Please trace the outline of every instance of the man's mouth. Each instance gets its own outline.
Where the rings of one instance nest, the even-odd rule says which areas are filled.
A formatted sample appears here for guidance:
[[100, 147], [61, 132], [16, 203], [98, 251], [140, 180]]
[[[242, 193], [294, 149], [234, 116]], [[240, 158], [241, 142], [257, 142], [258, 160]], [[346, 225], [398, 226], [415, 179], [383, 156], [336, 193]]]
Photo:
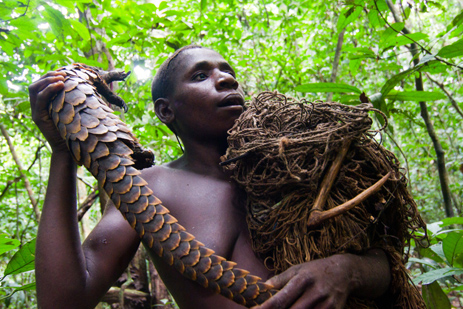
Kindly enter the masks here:
[[241, 95], [237, 93], [233, 93], [228, 95], [223, 99], [219, 102], [218, 107], [238, 106], [244, 106], [244, 99]]

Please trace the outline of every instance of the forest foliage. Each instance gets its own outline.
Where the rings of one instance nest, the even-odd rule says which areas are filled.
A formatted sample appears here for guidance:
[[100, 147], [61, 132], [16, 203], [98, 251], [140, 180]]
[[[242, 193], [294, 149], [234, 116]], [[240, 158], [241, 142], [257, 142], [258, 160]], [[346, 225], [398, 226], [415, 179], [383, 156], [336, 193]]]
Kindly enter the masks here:
[[[286, 0], [198, 0], [194, 1], [130, 0], [125, 1], [97, 0], [3, 0], [0, 4], [0, 213], [0, 267], [2, 275], [0, 286], [1, 306], [36, 308], [33, 269], [35, 237], [47, 183], [50, 149], [31, 119], [27, 86], [46, 72], [74, 62], [81, 62], [106, 69], [117, 68], [132, 72], [129, 78], [118, 86], [117, 92], [130, 106], [129, 112], [121, 115], [144, 145], [155, 151], [158, 164], [176, 158], [181, 153], [176, 141], [165, 126], [155, 117], [150, 92], [150, 82], [158, 67], [175, 49], [188, 44], [199, 44], [217, 50], [231, 63], [248, 98], [264, 90], [274, 90], [311, 101], [332, 99], [346, 104], [359, 104], [362, 92], [368, 97], [375, 107], [388, 116], [388, 127], [380, 139], [385, 146], [397, 154], [410, 181], [409, 187], [429, 228], [431, 245], [425, 249], [412, 248], [414, 255], [410, 265], [414, 282], [419, 285], [430, 308], [461, 307], [463, 263], [463, 236], [461, 215], [463, 199], [463, 134], [461, 125], [463, 117], [463, 5], [461, 1], [391, 0], [300, 1]], [[79, 201], [83, 202], [93, 189], [96, 180], [84, 173], [80, 177]], [[100, 207], [93, 206], [84, 218], [87, 223], [82, 224], [83, 235], [99, 219]], [[382, 126], [378, 118], [375, 125]]]

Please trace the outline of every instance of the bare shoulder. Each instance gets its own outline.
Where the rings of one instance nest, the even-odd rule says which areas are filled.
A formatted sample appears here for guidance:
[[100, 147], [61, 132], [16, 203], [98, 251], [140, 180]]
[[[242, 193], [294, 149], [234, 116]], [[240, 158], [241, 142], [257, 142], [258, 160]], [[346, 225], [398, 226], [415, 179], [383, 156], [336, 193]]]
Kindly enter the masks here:
[[[113, 250], [120, 251], [131, 251], [137, 248], [140, 241], [139, 237], [133, 228], [131, 228], [129, 224], [110, 200], [105, 208], [105, 210], [101, 219], [84, 242], [84, 246], [88, 246], [102, 249], [105, 247], [109, 247]], [[93, 249], [98, 251], [98, 249]]]

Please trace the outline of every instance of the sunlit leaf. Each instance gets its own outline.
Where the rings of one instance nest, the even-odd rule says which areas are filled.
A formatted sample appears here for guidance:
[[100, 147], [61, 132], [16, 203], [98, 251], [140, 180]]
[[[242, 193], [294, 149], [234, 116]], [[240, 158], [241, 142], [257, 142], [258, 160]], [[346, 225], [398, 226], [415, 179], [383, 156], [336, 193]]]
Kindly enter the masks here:
[[461, 24], [463, 23], [463, 11], [461, 11], [452, 21], [447, 27], [447, 31], [450, 31], [453, 27], [457, 27]]
[[15, 239], [11, 239], [4, 234], [0, 234], [0, 255], [6, 252], [14, 249], [20, 245], [20, 243], [19, 241]]
[[72, 20], [71, 18], [70, 22], [72, 26], [84, 41], [89, 41], [90, 39], [90, 34], [87, 28], [87, 27], [77, 20]]
[[381, 90], [381, 93], [383, 97], [387, 97], [385, 96], [401, 81], [418, 69], [418, 67], [414, 67], [414, 68], [409, 69], [399, 73], [395, 75], [386, 82], [383, 86]]
[[395, 37], [399, 35], [400, 31], [401, 32], [405, 25], [403, 22], [398, 22], [393, 24], [385, 30], [381, 36], [381, 44], [386, 44]]
[[450, 45], [445, 46], [441, 49], [439, 51], [436, 56], [438, 56], [446, 58], [453, 58], [459, 56], [463, 56], [463, 39], [461, 39], [457, 41]]
[[444, 227], [456, 224], [463, 225], [463, 217], [449, 217], [451, 218], [446, 218], [441, 221], [440, 226], [440, 227]]
[[423, 40], [427, 40], [428, 39], [428, 35], [423, 33], [411, 33], [413, 34], [401, 35], [396, 37], [395, 39], [389, 40], [389, 43], [394, 42], [395, 47], [396, 46], [399, 46], [406, 45]]
[[463, 231], [454, 231], [447, 233], [447, 237], [443, 238], [442, 244], [443, 250], [446, 257], [451, 266], [458, 267], [463, 267]]
[[34, 269], [35, 251], [36, 238], [26, 244], [19, 250], [15, 254], [9, 262], [4, 272], [4, 276], [25, 272]]
[[346, 11], [339, 16], [337, 24], [337, 31], [340, 32], [343, 28], [347, 27], [350, 23], [358, 18], [362, 11], [362, 7], [360, 6], [352, 6]]
[[301, 92], [320, 92], [325, 93], [329, 92], [342, 93], [346, 93], [355, 92], [360, 94], [361, 90], [354, 86], [338, 83], [308, 83], [310, 84], [305, 84], [297, 86], [294, 90]]
[[414, 101], [418, 102], [423, 101], [433, 101], [443, 99], [447, 98], [446, 97], [445, 95], [439, 92], [419, 91], [406, 91], [400, 92], [391, 90], [386, 97], [386, 99], [391, 99], [401, 101]]

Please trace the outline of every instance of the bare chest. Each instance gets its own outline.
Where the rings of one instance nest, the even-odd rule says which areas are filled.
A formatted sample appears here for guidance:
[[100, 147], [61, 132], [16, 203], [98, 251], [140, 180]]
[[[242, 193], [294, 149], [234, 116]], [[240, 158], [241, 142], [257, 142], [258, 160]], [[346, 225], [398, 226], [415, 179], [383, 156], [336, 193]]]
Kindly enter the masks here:
[[241, 232], [246, 228], [244, 206], [240, 200], [238, 192], [233, 183], [226, 181], [217, 181], [206, 176], [190, 177], [190, 175], [182, 173], [175, 173], [166, 177], [158, 177], [153, 181], [150, 182], [150, 186], [156, 196], [163, 201], [163, 204], [170, 210], [172, 215], [177, 218], [180, 224], [182, 225], [200, 241], [220, 255], [230, 259], [233, 253], [234, 246]]

